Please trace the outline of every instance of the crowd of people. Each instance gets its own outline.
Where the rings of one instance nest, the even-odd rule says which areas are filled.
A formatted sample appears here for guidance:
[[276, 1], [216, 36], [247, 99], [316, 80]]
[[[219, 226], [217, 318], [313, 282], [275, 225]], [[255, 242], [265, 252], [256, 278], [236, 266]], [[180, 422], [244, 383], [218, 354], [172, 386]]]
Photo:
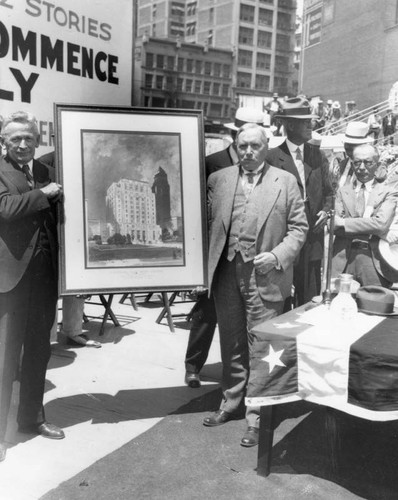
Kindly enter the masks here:
[[[325, 232], [335, 194], [336, 199], [335, 240], [332, 267], [334, 277], [345, 271], [362, 285], [378, 285], [388, 288], [398, 280], [397, 268], [380, 253], [378, 244], [381, 238], [393, 245], [398, 239], [396, 210], [398, 176], [395, 171], [397, 160], [390, 150], [379, 153], [369, 123], [351, 122], [344, 135], [345, 159], [331, 164], [317, 143], [312, 142], [315, 121], [319, 118], [305, 97], [286, 98], [273, 112], [272, 119], [281, 123], [286, 137], [279, 146], [269, 149], [270, 132], [263, 113], [251, 108], [238, 108], [234, 123], [227, 124], [233, 141], [227, 148], [206, 158], [208, 224], [209, 236], [208, 269], [208, 289], [199, 287], [191, 292], [197, 299], [192, 315], [192, 322], [185, 360], [185, 383], [192, 388], [201, 387], [200, 373], [206, 361], [216, 326], [219, 330], [222, 366], [222, 399], [218, 410], [204, 419], [203, 424], [208, 427], [218, 426], [246, 414], [247, 429], [240, 442], [243, 447], [257, 446], [259, 434], [259, 407], [244, 406], [244, 399], [248, 394], [251, 353], [260, 339], [252, 334], [252, 327], [321, 295], [321, 280]], [[45, 375], [51, 352], [50, 337], [56, 316], [58, 255], [57, 230], [59, 207], [62, 203], [62, 186], [55, 182], [55, 167], [33, 158], [40, 141], [36, 118], [25, 112], [17, 112], [4, 119], [1, 128], [1, 139], [4, 153], [0, 159], [0, 254], [2, 265], [0, 287], [0, 461], [6, 458], [5, 436], [14, 378], [19, 377], [20, 393], [17, 420], [19, 432], [38, 434], [51, 439], [65, 438], [63, 430], [46, 421], [43, 405]], [[83, 345], [88, 345], [80, 333], [85, 297], [73, 297], [68, 304], [64, 299], [65, 321], [71, 315], [68, 325], [64, 324], [64, 333]], [[395, 128], [392, 118], [387, 125]]]

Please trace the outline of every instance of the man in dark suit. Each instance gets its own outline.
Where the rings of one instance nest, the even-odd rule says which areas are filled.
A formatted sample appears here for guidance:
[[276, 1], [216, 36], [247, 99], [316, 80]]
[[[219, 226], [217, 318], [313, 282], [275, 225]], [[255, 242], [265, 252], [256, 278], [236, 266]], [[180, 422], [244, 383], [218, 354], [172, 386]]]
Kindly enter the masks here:
[[355, 177], [354, 182], [342, 186], [337, 193], [336, 201], [335, 230], [335, 238], [333, 247], [332, 276], [337, 278], [340, 273], [349, 273], [362, 285], [379, 285], [387, 287], [398, 280], [398, 273], [388, 266], [381, 258], [379, 250], [379, 243], [380, 237], [386, 235], [394, 218], [398, 196], [397, 185], [383, 182], [378, 182], [376, 178], [379, 156], [377, 149], [373, 145], [367, 144], [355, 146], [352, 158]]
[[[304, 201], [309, 230], [306, 242], [301, 251], [298, 261], [295, 265], [294, 272], [295, 301], [296, 305], [304, 304], [320, 293], [321, 281], [321, 266], [323, 255], [323, 228], [327, 220], [327, 213], [330, 208], [332, 190], [329, 178], [329, 163], [323, 152], [318, 148], [312, 148], [307, 142], [312, 138], [312, 119], [317, 117], [311, 113], [309, 102], [305, 98], [297, 97], [288, 99], [283, 104], [283, 110], [279, 118], [283, 121], [287, 136], [286, 140], [278, 147], [270, 150], [267, 155], [267, 162], [294, 175]], [[290, 304], [287, 303], [286, 308], [290, 308]]]
[[54, 182], [54, 172], [40, 162], [33, 160], [35, 150], [39, 144], [39, 134], [36, 119], [28, 113], [18, 111], [5, 119], [1, 130], [2, 144], [6, 150], [6, 156], [0, 159], [0, 251], [1, 269], [0, 292], [0, 460], [5, 460], [6, 448], [4, 442], [14, 380], [19, 371], [20, 391], [17, 419], [20, 432], [39, 434], [47, 438], [60, 439], [64, 437], [63, 431], [54, 425], [46, 422], [43, 405], [46, 368], [50, 357], [50, 333], [55, 317], [57, 298], [57, 251], [56, 204], [61, 194], [61, 186]]
[[[198, 299], [192, 311], [192, 321], [185, 359], [185, 383], [192, 388], [198, 388], [201, 384], [199, 374], [207, 359], [217, 322], [215, 307], [213, 297], [209, 297], [206, 289], [200, 289], [198, 288], [192, 291], [192, 296]], [[249, 107], [241, 107], [236, 112], [234, 122], [224, 124], [230, 131], [233, 142], [226, 148], [207, 156], [205, 160], [206, 174], [207, 179], [211, 173], [238, 163], [238, 159], [234, 139], [239, 128], [246, 123], [256, 123], [262, 126], [264, 118], [264, 114], [256, 109]]]
[[[255, 340], [251, 333], [252, 327], [281, 313], [284, 301], [290, 292], [293, 275], [293, 263], [304, 243], [308, 227], [304, 210], [304, 206], [295, 178], [290, 174], [270, 166], [265, 161], [267, 150], [267, 136], [263, 127], [253, 124], [246, 124], [238, 131], [236, 139], [239, 167], [234, 166], [216, 172], [209, 177], [208, 189], [209, 245], [209, 292], [214, 294], [220, 337], [221, 355], [223, 366], [222, 388], [223, 396], [220, 408], [216, 413], [205, 418], [203, 422], [205, 426], [217, 426], [237, 417], [244, 400], [249, 374], [249, 358]], [[246, 412], [247, 429], [241, 441], [242, 446], [253, 446], [258, 443], [259, 407], [247, 407]]]

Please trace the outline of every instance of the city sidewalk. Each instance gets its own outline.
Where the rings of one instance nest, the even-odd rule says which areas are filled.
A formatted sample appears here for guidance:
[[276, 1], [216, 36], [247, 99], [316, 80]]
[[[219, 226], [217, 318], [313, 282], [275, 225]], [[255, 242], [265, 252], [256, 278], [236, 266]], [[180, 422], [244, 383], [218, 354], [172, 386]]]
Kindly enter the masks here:
[[[6, 461], [0, 464], [0, 499], [5, 500], [72, 500], [83, 499], [160, 500], [211, 499], [303, 499], [348, 500], [361, 498], [394, 499], [398, 496], [396, 473], [397, 460], [391, 426], [383, 427], [381, 431], [361, 426], [360, 422], [344, 421], [349, 435], [358, 434], [357, 440], [342, 457], [341, 468], [337, 474], [330, 473], [330, 458], [324, 439], [324, 408], [302, 404], [281, 405], [278, 409], [271, 475], [266, 479], [256, 475], [257, 448], [244, 449], [238, 444], [245, 429], [244, 418], [210, 430], [202, 425], [203, 416], [218, 406], [220, 399], [219, 383], [221, 375], [218, 334], [215, 337], [208, 361], [203, 371], [203, 383], [201, 389], [190, 389], [184, 385], [184, 357], [189, 331], [184, 315], [190, 311], [192, 302], [172, 305], [173, 314], [182, 313], [182, 317], [175, 319], [175, 332], [171, 333], [165, 318], [160, 325], [156, 321], [162, 306], [156, 293], [147, 304], [141, 303], [135, 312], [128, 299], [123, 305], [119, 303], [120, 295], [114, 298], [113, 309], [122, 326], [116, 327], [108, 321], [103, 337], [98, 336], [103, 308], [95, 303], [98, 297], [94, 296], [85, 308], [90, 320], [85, 326], [89, 337], [101, 341], [101, 348], [67, 346], [54, 340], [52, 357], [47, 375], [45, 406], [48, 421], [61, 426], [67, 435], [63, 441], [53, 441], [37, 436], [22, 435], [16, 431], [14, 404], [7, 437], [9, 445]], [[14, 403], [17, 398], [18, 384], [15, 384]], [[361, 442], [367, 442], [367, 448], [361, 449]]]

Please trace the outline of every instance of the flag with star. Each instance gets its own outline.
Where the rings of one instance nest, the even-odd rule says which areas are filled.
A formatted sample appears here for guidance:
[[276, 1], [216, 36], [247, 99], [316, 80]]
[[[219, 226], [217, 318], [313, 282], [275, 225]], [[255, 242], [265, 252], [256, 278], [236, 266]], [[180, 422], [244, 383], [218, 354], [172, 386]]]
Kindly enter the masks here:
[[250, 374], [245, 401], [247, 406], [259, 406], [296, 401], [302, 399], [334, 408], [352, 415], [373, 420], [386, 421], [398, 418], [398, 354], [397, 319], [359, 313], [354, 322], [349, 325], [335, 322], [327, 306], [302, 307], [256, 326], [250, 331], [254, 338], [250, 364]]

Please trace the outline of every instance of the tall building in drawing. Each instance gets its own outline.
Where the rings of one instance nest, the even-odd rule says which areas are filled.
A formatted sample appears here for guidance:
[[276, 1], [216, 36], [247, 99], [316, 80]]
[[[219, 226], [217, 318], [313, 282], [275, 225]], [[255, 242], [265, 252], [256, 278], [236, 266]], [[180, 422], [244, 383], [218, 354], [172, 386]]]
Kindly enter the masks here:
[[130, 235], [132, 243], [154, 244], [159, 242], [161, 238], [161, 230], [159, 226], [156, 222], [156, 206], [155, 197], [148, 182], [143, 181], [122, 179], [117, 182], [111, 184], [107, 191], [106, 199], [107, 213], [107, 222], [112, 228], [113, 234], [118, 233], [126, 236]]
[[154, 181], [152, 185], [152, 193], [154, 193], [156, 204], [156, 222], [161, 228], [163, 233], [166, 231], [172, 231], [171, 211], [170, 188], [167, 174], [163, 168], [160, 165], [157, 172], [154, 176]]

